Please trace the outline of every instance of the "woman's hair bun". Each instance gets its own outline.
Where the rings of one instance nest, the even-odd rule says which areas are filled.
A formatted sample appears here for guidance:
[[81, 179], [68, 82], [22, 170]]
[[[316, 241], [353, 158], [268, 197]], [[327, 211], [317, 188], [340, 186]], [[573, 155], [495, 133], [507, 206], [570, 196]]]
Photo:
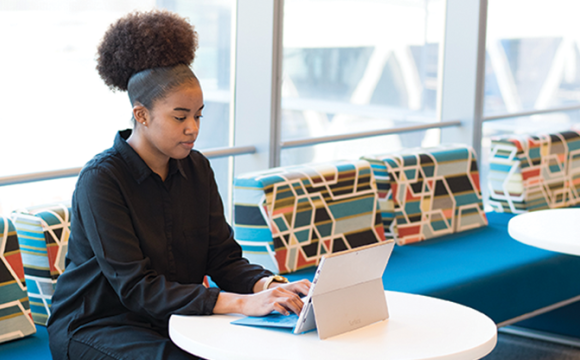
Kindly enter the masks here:
[[178, 64], [190, 65], [194, 59], [197, 46], [197, 34], [191, 24], [184, 18], [174, 13], [164, 10], [155, 10], [148, 12], [133, 12], [120, 19], [109, 27], [98, 48], [97, 59], [97, 71], [106, 84], [113, 90], [118, 89], [126, 92], [129, 79], [133, 74], [146, 69], [174, 66]]

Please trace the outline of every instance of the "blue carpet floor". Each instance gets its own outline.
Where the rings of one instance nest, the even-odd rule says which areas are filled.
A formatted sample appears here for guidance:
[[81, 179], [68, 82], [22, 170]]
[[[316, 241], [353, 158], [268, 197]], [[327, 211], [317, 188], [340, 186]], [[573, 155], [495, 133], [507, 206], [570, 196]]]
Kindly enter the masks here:
[[[576, 360], [580, 359], [580, 348], [546, 342], [539, 340], [530, 339], [508, 334], [500, 333], [498, 336], [498, 342], [496, 348], [483, 360]], [[0, 360], [52, 360], [48, 346], [48, 335], [45, 327], [41, 326], [37, 326], [37, 333], [26, 338], [0, 344]]]
[[580, 348], [537, 340], [509, 334], [500, 333], [498, 336], [498, 342], [494, 350], [487, 356], [482, 360], [580, 360]]
[[37, 333], [28, 337], [0, 344], [0, 360], [52, 360], [48, 344], [48, 335], [46, 327], [36, 325]]

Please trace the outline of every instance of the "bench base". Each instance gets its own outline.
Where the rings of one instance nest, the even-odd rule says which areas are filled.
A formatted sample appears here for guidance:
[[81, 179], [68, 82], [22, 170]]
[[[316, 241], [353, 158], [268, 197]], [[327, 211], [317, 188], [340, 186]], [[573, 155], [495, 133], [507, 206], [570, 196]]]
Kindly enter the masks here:
[[580, 338], [570, 337], [562, 335], [541, 331], [515, 326], [507, 326], [498, 329], [498, 332], [508, 334], [515, 335], [528, 338], [540, 340], [552, 343], [562, 344], [563, 345], [572, 346], [580, 348]]

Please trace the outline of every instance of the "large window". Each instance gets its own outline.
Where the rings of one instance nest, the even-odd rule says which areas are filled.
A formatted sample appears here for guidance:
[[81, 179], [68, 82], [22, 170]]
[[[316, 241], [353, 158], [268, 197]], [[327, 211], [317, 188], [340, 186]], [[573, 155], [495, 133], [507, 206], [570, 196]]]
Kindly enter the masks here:
[[[112, 145], [116, 130], [130, 127], [131, 110], [126, 94], [111, 92], [100, 79], [95, 69], [95, 57], [97, 44], [110, 23], [131, 10], [152, 8], [154, 1], [65, 1], [18, 0], [0, 2], [0, 46], [2, 53], [0, 60], [0, 135], [1, 177], [20, 174], [79, 167], [97, 153]], [[46, 182], [0, 187], [0, 210], [4, 213], [39, 202], [70, 199], [75, 179], [65, 179]]]
[[[284, 33], [282, 104], [282, 139], [287, 140], [349, 133], [406, 126], [412, 124], [437, 121], [438, 54], [443, 32], [444, 1], [398, 1], [390, 0], [378, 1], [286, 0], [284, 11]], [[382, 137], [286, 150], [282, 152], [282, 165], [342, 158], [409, 147], [438, 144], [439, 139], [435, 133], [426, 131]]]
[[[196, 150], [203, 150], [230, 146], [230, 138], [233, 127], [230, 121], [231, 77], [232, 21], [232, 13], [235, 1], [231, 0], [158, 0], [158, 6], [178, 13], [188, 18], [195, 27], [199, 38], [199, 45], [193, 65], [193, 70], [200, 80], [204, 96], [204, 107], [199, 136], [195, 146]], [[226, 200], [229, 189], [230, 175], [230, 162], [228, 158], [211, 159], [212, 165], [220, 191]], [[229, 213], [229, 204], [225, 200], [226, 212]]]
[[[487, 179], [488, 155], [492, 137], [526, 133], [548, 133], [562, 131], [572, 128], [580, 121], [580, 110], [569, 110], [570, 107], [580, 107], [580, 24], [577, 19], [576, 10], [580, 10], [580, 3], [574, 0], [535, 1], [515, 0], [489, 0], [488, 11], [484, 108], [484, 119], [482, 145], [482, 182]], [[564, 111], [542, 113], [547, 109], [560, 109]], [[482, 186], [485, 195], [488, 191], [487, 186]], [[524, 113], [526, 116], [512, 116]]]
[[[176, 11], [190, 19], [198, 31], [200, 44], [193, 68], [200, 79], [204, 92], [205, 107], [201, 133], [196, 148], [201, 149], [228, 146], [230, 134], [229, 108], [230, 96], [230, 67], [231, 29], [233, 1], [139, 0], [80, 1], [66, 0], [2, 0], [0, 4], [0, 46], [2, 53], [0, 60], [0, 133], [2, 137], [0, 144], [0, 177], [80, 167], [96, 154], [111, 146], [117, 130], [131, 127], [131, 107], [126, 93], [111, 92], [97, 74], [95, 61], [97, 45], [109, 25], [128, 12], [159, 7]], [[39, 203], [70, 199], [76, 179], [65, 179], [31, 184], [0, 187], [0, 213], [6, 213], [18, 207]], [[227, 186], [228, 164], [227, 160], [214, 160], [214, 166], [220, 186]]]
[[515, 0], [490, 0], [488, 10], [486, 83], [485, 98], [485, 115], [492, 115], [502, 113], [509, 113], [580, 104], [580, 25], [577, 18], [577, 12], [580, 8], [580, 4], [574, 0], [534, 1]]
[[[193, 67], [202, 84], [206, 106], [197, 148], [208, 153], [212, 148], [227, 149], [226, 156], [211, 159], [227, 209], [231, 200], [231, 177], [235, 167], [236, 174], [272, 166], [348, 158], [418, 146], [430, 146], [453, 139], [481, 148], [482, 187], [485, 191], [487, 156], [491, 137], [504, 134], [560, 131], [580, 123], [580, 23], [574, 18], [580, 5], [574, 0], [532, 1], [514, 0], [256, 0], [4, 0], [0, 2], [0, 106], [1, 161], [0, 184], [11, 176], [81, 167], [91, 157], [111, 145], [116, 131], [130, 126], [131, 109], [126, 94], [111, 92], [101, 81], [95, 69], [95, 51], [98, 43], [109, 24], [130, 11], [164, 7], [188, 17], [199, 33], [200, 45]], [[0, 214], [22, 206], [70, 199], [76, 178], [0, 186]], [[485, 89], [472, 106], [460, 92], [483, 84]], [[477, 21], [480, 3], [488, 3], [487, 24], [480, 28]], [[477, 34], [478, 29], [486, 29], [486, 52], [478, 53]], [[465, 36], [450, 36], [448, 29], [467, 29]], [[359, 137], [364, 131], [389, 135]]]
[[3, 157], [0, 176], [76, 167], [81, 166], [95, 154], [110, 146], [116, 130], [130, 127], [131, 109], [126, 93], [114, 93], [105, 86], [95, 69], [96, 48], [108, 26], [123, 14], [135, 9], [147, 9], [154, 6], [155, 1], [49, 1], [0, 1], [0, 38], [3, 54], [0, 58], [1, 100], [3, 110], [0, 114], [0, 132], [4, 134], [0, 147]]

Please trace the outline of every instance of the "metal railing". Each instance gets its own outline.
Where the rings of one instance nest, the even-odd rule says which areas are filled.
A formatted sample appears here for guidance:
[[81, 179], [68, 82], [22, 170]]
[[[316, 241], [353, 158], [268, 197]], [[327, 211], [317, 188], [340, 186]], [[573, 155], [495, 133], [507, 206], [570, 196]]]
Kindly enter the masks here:
[[[461, 125], [461, 120], [454, 121], [438, 122], [395, 128], [338, 135], [281, 141], [281, 149], [308, 146], [330, 142], [350, 140], [415, 131]], [[41, 181], [58, 179], [77, 176], [83, 167], [77, 167], [66, 169], [17, 175], [0, 177], [0, 186], [13, 185]], [[256, 146], [239, 146], [237, 147], [213, 148], [200, 151], [208, 158], [217, 158], [257, 153]]]
[[[72, 168], [50, 171], [25, 174], [2, 177], [0, 177], [0, 186], [12, 185], [33, 182], [58, 179], [77, 176], [83, 167]], [[201, 151], [207, 158], [216, 158], [255, 153], [257, 150], [255, 146], [240, 146], [238, 147], [216, 148], [208, 149]]]
[[[379, 136], [446, 127], [461, 126], [461, 120], [452, 121], [436, 122], [397, 128], [361, 132], [345, 134], [281, 141], [280, 149], [285, 149], [308, 146], [332, 142], [352, 140], [365, 138]], [[58, 179], [77, 176], [82, 168], [78, 167], [66, 169], [0, 177], [0, 186], [13, 185], [48, 180]], [[217, 158], [249, 154], [253, 154], [257, 152], [256, 146], [234, 146], [236, 147], [213, 148], [200, 151], [208, 158]], [[503, 120], [512, 118], [568, 111], [580, 110], [580, 105], [573, 106], [539, 110], [534, 110], [522, 112], [498, 115], [487, 116], [482, 119], [485, 122], [490, 121]]]
[[388, 129], [369, 131], [346, 134], [317, 137], [283, 141], [281, 143], [281, 148], [285, 149], [306, 146], [310, 146], [324, 143], [349, 140], [360, 139], [370, 137], [401, 133], [422, 130], [455, 126], [460, 126], [462, 121], [456, 120], [458, 121], [435, 122], [433, 123]]
[[511, 118], [521, 117], [559, 112], [571, 111], [576, 110], [580, 110], [580, 105], [576, 105], [574, 106], [564, 107], [539, 110], [532, 110], [523, 112], [513, 113], [482, 117], [484, 122], [490, 121], [503, 120]]

